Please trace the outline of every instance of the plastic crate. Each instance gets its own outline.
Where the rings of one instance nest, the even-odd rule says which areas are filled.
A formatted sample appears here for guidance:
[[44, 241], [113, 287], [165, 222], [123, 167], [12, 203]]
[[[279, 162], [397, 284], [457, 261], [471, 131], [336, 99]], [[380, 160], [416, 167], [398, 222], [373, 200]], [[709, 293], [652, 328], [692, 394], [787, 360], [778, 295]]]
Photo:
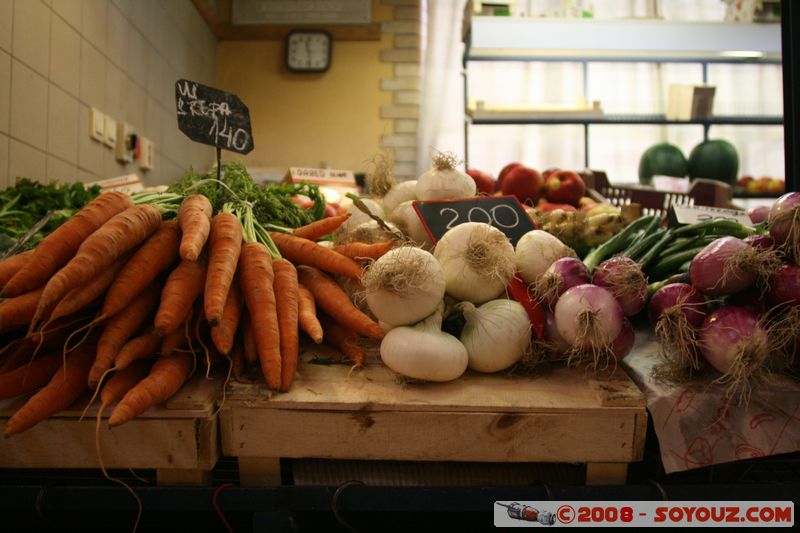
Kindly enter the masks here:
[[675, 205], [700, 205], [727, 208], [736, 208], [731, 202], [732, 189], [729, 185], [718, 181], [699, 178], [692, 181], [688, 193], [666, 192], [631, 184], [627, 185], [611, 185], [605, 172], [599, 171], [587, 171], [581, 174], [590, 193], [595, 200], [609, 203], [616, 206], [623, 206], [633, 204], [639, 204], [643, 215], [659, 215], [663, 217], [667, 216], [670, 206]]

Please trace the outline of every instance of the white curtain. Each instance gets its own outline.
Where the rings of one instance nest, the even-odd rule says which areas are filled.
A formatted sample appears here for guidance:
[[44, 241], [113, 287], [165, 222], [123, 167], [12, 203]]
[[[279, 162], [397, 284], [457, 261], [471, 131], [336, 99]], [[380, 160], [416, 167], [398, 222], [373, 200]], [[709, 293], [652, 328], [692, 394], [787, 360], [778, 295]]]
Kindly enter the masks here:
[[[468, 147], [464, 139], [464, 98], [462, 23], [464, 3], [439, 0], [423, 0], [424, 25], [423, 38], [422, 97], [418, 135], [418, 170], [429, 167], [432, 150], [453, 151], [463, 160], [467, 151], [469, 166], [496, 175], [505, 164], [516, 160], [540, 170], [553, 166], [584, 169], [584, 127], [579, 125], [515, 126], [485, 125], [468, 127]], [[581, 63], [531, 62], [472, 62], [468, 63], [467, 90], [470, 100], [482, 100], [491, 105], [575, 105], [585, 96], [587, 102], [599, 100], [606, 114], [663, 114], [666, 110], [668, 87], [671, 83], [702, 83], [702, 65], [693, 63], [588, 63], [585, 80]], [[639, 158], [648, 147], [661, 141], [678, 145], [686, 155], [703, 139], [703, 126], [595, 125], [589, 127], [589, 167], [606, 171], [613, 182], [636, 182]], [[748, 65], [710, 64], [708, 70], [708, 82], [716, 87], [714, 115], [782, 115], [782, 74], [780, 65]], [[735, 145], [740, 155], [740, 175], [784, 177], [782, 126], [711, 126], [708, 137], [727, 139]], [[720, 0], [605, 0], [582, 3], [598, 19], [660, 16], [668, 20], [724, 20], [726, 5]], [[516, 16], [550, 16], [565, 4], [562, 0], [521, 0], [516, 3]]]

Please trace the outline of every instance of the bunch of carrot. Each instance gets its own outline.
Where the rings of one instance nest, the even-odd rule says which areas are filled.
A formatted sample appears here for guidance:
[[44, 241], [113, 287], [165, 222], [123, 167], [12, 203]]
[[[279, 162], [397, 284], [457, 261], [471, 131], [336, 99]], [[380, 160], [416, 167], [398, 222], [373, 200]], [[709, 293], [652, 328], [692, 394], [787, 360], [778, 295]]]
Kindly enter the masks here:
[[[203, 194], [134, 197], [111, 191], [96, 198], [31, 251], [0, 261], [0, 400], [36, 392], [7, 422], [5, 436], [16, 434], [63, 409], [91, 390], [100, 395], [103, 408], [116, 403], [108, 418], [111, 426], [123, 424], [174, 395], [199, 367], [196, 353], [205, 353], [206, 367], [225, 360], [236, 376], [244, 375], [249, 368], [262, 374], [270, 390], [289, 390], [297, 369], [300, 332], [304, 332], [315, 342], [329, 341], [357, 366], [365, 362], [358, 336], [380, 339], [384, 334], [378, 324], [357, 309], [332, 276], [361, 277], [360, 259], [377, 258], [391, 248], [391, 242], [368, 245], [355, 243], [332, 250], [314, 242], [336, 230], [348, 217], [325, 218], [287, 233], [267, 232], [247, 204], [227, 204], [216, 214]], [[178, 215], [169, 221], [166, 212]]]

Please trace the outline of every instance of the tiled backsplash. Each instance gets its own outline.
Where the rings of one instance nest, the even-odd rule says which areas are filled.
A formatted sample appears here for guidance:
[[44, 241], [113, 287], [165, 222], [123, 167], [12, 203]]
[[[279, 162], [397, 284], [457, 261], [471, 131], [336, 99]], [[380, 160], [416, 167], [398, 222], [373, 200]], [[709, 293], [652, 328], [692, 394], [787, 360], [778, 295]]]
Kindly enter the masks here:
[[[189, 165], [203, 170], [213, 163], [213, 149], [190, 141], [178, 131], [174, 107], [174, 82], [182, 77], [214, 85], [216, 64], [216, 41], [190, 0], [0, 0], [0, 188], [11, 184], [18, 175], [40, 180], [88, 181], [137, 172], [147, 184], [167, 183], [180, 176]], [[117, 120], [131, 123], [137, 133], [151, 140], [156, 146], [155, 169], [143, 173], [136, 162], [126, 165], [115, 161], [114, 151], [89, 137], [89, 107], [95, 107]]]

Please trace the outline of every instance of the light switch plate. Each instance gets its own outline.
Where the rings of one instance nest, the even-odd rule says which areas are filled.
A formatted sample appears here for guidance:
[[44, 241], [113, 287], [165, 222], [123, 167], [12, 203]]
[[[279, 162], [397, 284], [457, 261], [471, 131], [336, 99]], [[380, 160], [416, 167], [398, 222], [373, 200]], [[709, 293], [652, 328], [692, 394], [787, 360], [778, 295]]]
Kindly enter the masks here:
[[154, 144], [148, 139], [143, 137], [139, 137], [137, 142], [138, 144], [138, 158], [140, 167], [143, 171], [147, 171], [153, 169], [154, 157]]
[[108, 115], [105, 115], [104, 126], [104, 144], [111, 148], [115, 148], [116, 144], [117, 134], [117, 121], [113, 118]]
[[89, 112], [89, 133], [90, 137], [99, 142], [104, 142], [105, 116], [101, 111], [96, 108], [92, 107]]

